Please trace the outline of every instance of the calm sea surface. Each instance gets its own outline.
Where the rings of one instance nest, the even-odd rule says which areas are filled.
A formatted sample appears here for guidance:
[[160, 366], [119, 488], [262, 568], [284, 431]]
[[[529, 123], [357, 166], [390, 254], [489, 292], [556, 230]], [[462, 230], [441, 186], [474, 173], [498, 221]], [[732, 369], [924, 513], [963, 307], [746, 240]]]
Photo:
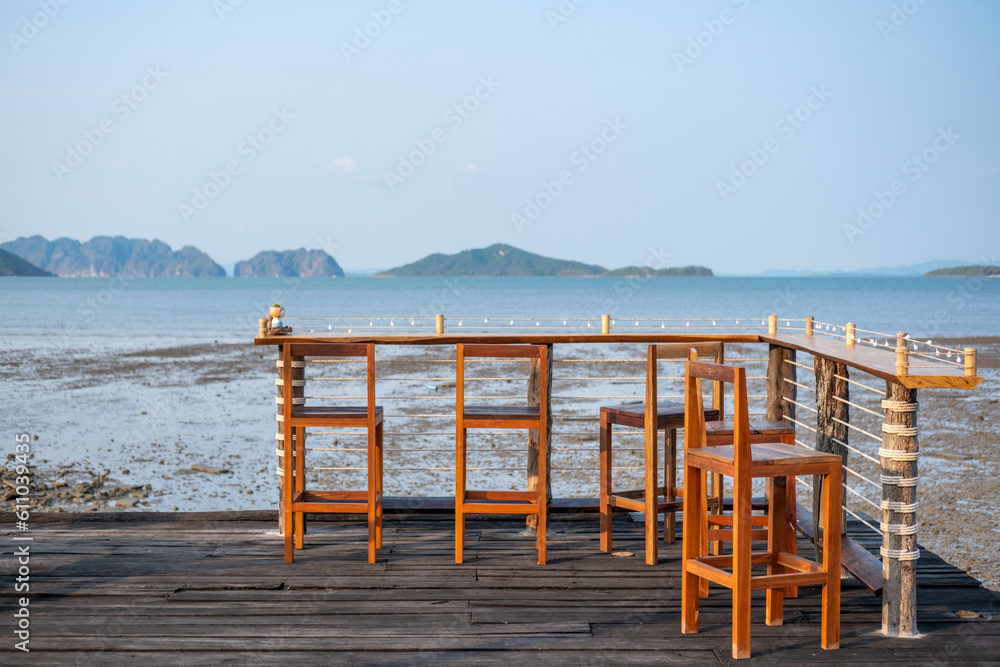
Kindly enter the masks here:
[[250, 340], [271, 302], [282, 302], [289, 317], [387, 317], [409, 319], [443, 314], [450, 318], [594, 318], [595, 327], [605, 312], [625, 322], [630, 318], [726, 318], [759, 324], [770, 313], [786, 319], [812, 315], [818, 320], [840, 324], [851, 321], [864, 329], [892, 333], [903, 330], [918, 338], [996, 336], [1000, 323], [1000, 280], [969, 278], [653, 278], [458, 278], [353, 278], [265, 279], [207, 278], [88, 279], [0, 278], [0, 289], [8, 321], [4, 337], [13, 342], [60, 346], [102, 338], [110, 344], [144, 343], [193, 338], [233, 342]]

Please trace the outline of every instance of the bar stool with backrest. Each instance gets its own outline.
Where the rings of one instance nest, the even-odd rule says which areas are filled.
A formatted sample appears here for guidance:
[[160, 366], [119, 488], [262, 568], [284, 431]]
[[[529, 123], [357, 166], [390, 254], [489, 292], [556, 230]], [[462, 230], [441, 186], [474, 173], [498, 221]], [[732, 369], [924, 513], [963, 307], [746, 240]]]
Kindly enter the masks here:
[[[600, 549], [606, 552], [612, 552], [612, 512], [614, 507], [644, 513], [646, 563], [655, 565], [658, 560], [659, 512], [664, 511], [664, 538], [666, 542], [674, 542], [675, 511], [681, 507], [676, 498], [683, 497], [683, 490], [676, 486], [677, 430], [684, 427], [684, 404], [676, 401], [657, 401], [657, 361], [665, 359], [685, 359], [692, 346], [702, 355], [721, 362], [725, 353], [721, 341], [694, 344], [671, 344], [649, 345], [647, 351], [645, 400], [643, 404], [630, 404], [600, 407]], [[613, 462], [612, 441], [613, 429], [615, 425], [644, 429], [644, 483], [641, 489], [613, 491]], [[723, 397], [718, 386], [713, 392], [712, 407], [703, 411], [704, 419], [717, 420], [722, 419]], [[659, 464], [658, 431], [664, 431], [664, 485], [658, 483]]]
[[[822, 453], [782, 443], [750, 443], [745, 369], [697, 361], [694, 353], [685, 368], [685, 446], [682, 569], [682, 633], [697, 633], [702, 579], [732, 589], [732, 655], [736, 659], [750, 657], [750, 599], [752, 590], [766, 589], [766, 621], [768, 625], [782, 625], [784, 589], [791, 586], [822, 585], [821, 647], [832, 650], [839, 647], [840, 563], [842, 463], [839, 455]], [[822, 564], [785, 551], [786, 509], [785, 479], [801, 475], [819, 475], [827, 477], [822, 492]], [[733, 555], [704, 555], [702, 535], [708, 510], [703, 486], [706, 473], [719, 473], [733, 478], [733, 527], [721, 538], [733, 541]], [[733, 384], [733, 444], [707, 446], [700, 379]], [[752, 479], [772, 478], [769, 505], [766, 552], [752, 552]], [[767, 575], [753, 575], [752, 566], [767, 566]]]
[[[292, 397], [291, 357], [316, 357], [357, 358], [366, 364], [366, 403], [362, 405], [336, 406], [299, 406], [287, 398], [283, 402], [284, 480], [283, 506], [285, 533], [285, 562], [292, 563], [295, 548], [303, 548], [304, 518], [305, 513], [367, 513], [368, 535], [368, 562], [375, 563], [376, 551], [382, 543], [383, 495], [382, 479], [383, 461], [383, 407], [375, 405], [375, 369], [374, 344], [300, 344], [286, 343], [282, 345], [283, 381], [283, 397]], [[362, 490], [343, 490], [311, 491], [306, 489], [305, 472], [305, 432], [306, 427], [365, 429], [367, 436], [366, 463], [366, 488]], [[294, 463], [291, 450], [293, 441], [295, 450]]]
[[[546, 564], [547, 495], [547, 439], [548, 403], [547, 381], [548, 349], [546, 345], [486, 344], [457, 344], [456, 419], [456, 496], [455, 500], [456, 526], [455, 563], [463, 563], [465, 523], [465, 514], [521, 514], [537, 516], [536, 544], [539, 565]], [[467, 489], [467, 429], [538, 429], [538, 487], [535, 491], [478, 490]], [[540, 374], [540, 406], [522, 406], [465, 404], [465, 367], [467, 358], [520, 359], [537, 360]]]

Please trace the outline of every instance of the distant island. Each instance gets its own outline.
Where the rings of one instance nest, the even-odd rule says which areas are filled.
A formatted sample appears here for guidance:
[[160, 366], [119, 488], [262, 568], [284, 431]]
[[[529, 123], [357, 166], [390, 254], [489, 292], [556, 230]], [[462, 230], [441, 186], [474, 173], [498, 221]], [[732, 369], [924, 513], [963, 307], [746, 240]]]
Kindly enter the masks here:
[[984, 265], [969, 265], [938, 269], [926, 272], [924, 275], [928, 277], [1000, 277], [1000, 266]]
[[0, 248], [50, 273], [63, 277], [190, 277], [225, 276], [225, 270], [206, 254], [192, 246], [184, 246], [180, 251], [173, 251], [170, 246], [158, 240], [132, 239], [121, 236], [97, 236], [84, 243], [64, 237], [49, 241], [41, 236], [24, 237], [2, 244]]
[[344, 272], [335, 259], [322, 250], [308, 250], [301, 248], [296, 250], [282, 251], [262, 251], [249, 260], [238, 262], [234, 268], [234, 277], [344, 277]]
[[528, 252], [506, 244], [495, 244], [486, 248], [466, 250], [450, 255], [435, 253], [415, 262], [374, 274], [378, 277], [440, 276], [487, 277], [553, 277], [584, 276], [588, 277], [615, 276], [713, 276], [711, 270], [703, 267], [688, 267], [656, 270], [646, 267], [626, 267], [612, 271], [598, 265], [591, 265], [575, 261], [556, 259]]
[[0, 248], [0, 276], [4, 277], [17, 276], [25, 277], [34, 276], [45, 276], [52, 277], [53, 274], [38, 267], [26, 261], [20, 257]]
[[714, 275], [710, 268], [699, 266], [693, 266], [677, 267], [661, 269], [653, 269], [649, 267], [628, 266], [622, 268], [608, 271], [602, 275], [607, 276], [652, 277], [713, 277]]

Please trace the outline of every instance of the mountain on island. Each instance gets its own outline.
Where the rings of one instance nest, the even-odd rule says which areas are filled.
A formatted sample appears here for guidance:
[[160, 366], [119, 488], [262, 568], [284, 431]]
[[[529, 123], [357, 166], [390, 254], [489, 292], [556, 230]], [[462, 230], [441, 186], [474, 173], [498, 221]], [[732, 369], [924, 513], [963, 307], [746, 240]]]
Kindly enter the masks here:
[[710, 268], [699, 266], [694, 266], [676, 267], [661, 269], [653, 269], [649, 267], [629, 266], [618, 269], [607, 271], [603, 276], [648, 277], [713, 277], [714, 275]]
[[38, 267], [26, 261], [20, 257], [0, 248], [0, 276], [17, 276], [21, 277], [34, 276], [53, 276], [53, 274]]
[[589, 277], [604, 276], [713, 276], [712, 271], [704, 267], [685, 267], [654, 270], [648, 267], [631, 266], [609, 271], [602, 266], [585, 264], [580, 262], [551, 258], [528, 252], [506, 244], [495, 244], [486, 248], [466, 250], [452, 255], [435, 253], [415, 262], [374, 274], [384, 277], [422, 276], [550, 277], [585, 276]]
[[486, 248], [466, 250], [452, 255], [435, 253], [415, 262], [376, 274], [376, 276], [487, 276], [491, 277], [512, 276], [599, 276], [606, 271], [604, 267], [546, 257], [532, 253], [504, 244], [495, 244]]
[[22, 237], [0, 245], [0, 249], [5, 250], [42, 269], [62, 277], [186, 277], [225, 276], [225, 270], [207, 255], [193, 246], [184, 246], [180, 251], [173, 251], [170, 246], [158, 240], [132, 239], [121, 236], [97, 236], [83, 243], [64, 237], [50, 241], [37, 235], [30, 237]]
[[344, 277], [344, 272], [335, 259], [322, 250], [308, 250], [301, 248], [296, 250], [280, 251], [262, 251], [249, 260], [237, 262], [234, 268], [234, 277]]
[[984, 265], [969, 265], [962, 266], [936, 269], [925, 273], [924, 275], [930, 277], [1000, 277], [1000, 266]]

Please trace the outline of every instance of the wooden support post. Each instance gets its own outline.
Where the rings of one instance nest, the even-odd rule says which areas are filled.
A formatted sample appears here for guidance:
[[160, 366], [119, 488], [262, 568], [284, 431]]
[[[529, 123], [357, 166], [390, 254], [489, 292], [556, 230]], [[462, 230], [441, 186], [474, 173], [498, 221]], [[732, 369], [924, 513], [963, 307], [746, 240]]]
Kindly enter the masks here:
[[444, 332], [444, 318], [443, 314], [437, 314], [435, 317], [435, 326], [437, 335], [442, 335]]
[[[842, 443], [848, 443], [849, 406], [847, 402], [849, 398], [848, 370], [846, 365], [816, 355], [814, 361], [817, 419], [816, 450], [840, 455], [845, 466], [848, 462], [848, 449]], [[823, 515], [821, 504], [824, 476], [814, 476], [813, 518], [818, 524]], [[814, 531], [817, 552], [821, 550], [820, 526], [816, 525]], [[846, 489], [839, 500], [842, 506], [846, 498]], [[846, 519], [841, 525], [846, 525]]]
[[909, 363], [908, 358], [908, 349], [906, 341], [906, 332], [898, 332], [896, 339], [896, 375], [907, 375]]
[[766, 419], [778, 421], [787, 417], [795, 419], [795, 405], [788, 400], [797, 400], [797, 386], [791, 383], [796, 380], [796, 366], [788, 362], [794, 362], [796, 357], [795, 350], [772, 344], [769, 348], [769, 356], [767, 376], [767, 396]]
[[855, 344], [855, 323], [847, 323], [845, 329], [846, 346], [853, 347]]
[[777, 332], [777, 319], [776, 315], [768, 315], [768, 334], [774, 336]]
[[[552, 437], [552, 417], [551, 394], [552, 378], [553, 346], [549, 343], [547, 357], [547, 385], [544, 389], [549, 397], [546, 421], [546, 469], [548, 473], [546, 481], [546, 496], [547, 502], [551, 502], [552, 497], [551, 484], [551, 453], [553, 448]], [[538, 473], [539, 433], [535, 430], [528, 430], [528, 448], [527, 475], [529, 491], [537, 491], [539, 482]], [[539, 359], [530, 359], [530, 365], [528, 383], [528, 406], [539, 406], [541, 402], [541, 379], [540, 364]], [[529, 533], [537, 529], [538, 515], [527, 515], [526, 524]]]
[[890, 637], [914, 637], [918, 636], [916, 612], [916, 560], [919, 556], [917, 545], [917, 491], [919, 450], [917, 436], [917, 390], [906, 388], [892, 381], [887, 381], [887, 398], [882, 404], [885, 411], [882, 446], [879, 451], [881, 464], [883, 545], [881, 551], [883, 563], [882, 633]]
[[976, 359], [976, 348], [970, 347], [964, 347], [964, 375], [969, 376], [975, 376], [977, 368]]
[[805, 322], [805, 336], [814, 336], [814, 316], [807, 316]]
[[601, 315], [602, 329], [602, 334], [608, 334], [610, 330], [610, 315]]
[[[284, 402], [282, 381], [285, 370], [282, 366], [282, 346], [279, 345], [276, 366], [278, 370], [278, 380], [276, 384], [277, 396], [276, 400], [277, 408], [277, 433], [276, 440], [278, 444], [278, 469], [282, 470], [284, 465], [283, 454], [283, 402]], [[304, 404], [305, 366], [305, 359], [301, 357], [292, 357], [292, 399], [295, 404]], [[284, 515], [283, 511], [284, 485], [284, 477], [279, 472], [278, 479], [278, 499], [279, 533], [284, 536]]]

